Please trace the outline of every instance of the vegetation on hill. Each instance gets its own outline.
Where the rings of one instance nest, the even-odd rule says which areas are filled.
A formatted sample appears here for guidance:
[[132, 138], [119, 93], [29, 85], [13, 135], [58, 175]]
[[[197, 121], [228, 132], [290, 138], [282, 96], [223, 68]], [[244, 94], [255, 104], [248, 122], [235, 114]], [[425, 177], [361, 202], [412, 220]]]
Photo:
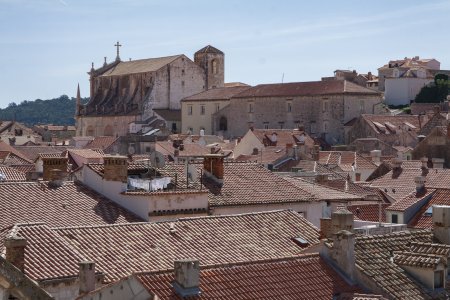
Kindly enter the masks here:
[[434, 79], [434, 82], [428, 85], [423, 87], [420, 92], [416, 95], [415, 102], [418, 103], [439, 103], [445, 100], [449, 93], [450, 85], [449, 77], [444, 74], [437, 74]]
[[[75, 112], [76, 98], [70, 98], [66, 95], [59, 96], [61, 97], [48, 100], [44, 100], [38, 99], [34, 101], [29, 101], [25, 100], [18, 104], [12, 102], [5, 108], [0, 110], [0, 120], [15, 120], [19, 122], [24, 123], [28, 126], [39, 124], [70, 125], [74, 125], [75, 123], [74, 116]], [[81, 98], [82, 103], [87, 103], [90, 98]]]

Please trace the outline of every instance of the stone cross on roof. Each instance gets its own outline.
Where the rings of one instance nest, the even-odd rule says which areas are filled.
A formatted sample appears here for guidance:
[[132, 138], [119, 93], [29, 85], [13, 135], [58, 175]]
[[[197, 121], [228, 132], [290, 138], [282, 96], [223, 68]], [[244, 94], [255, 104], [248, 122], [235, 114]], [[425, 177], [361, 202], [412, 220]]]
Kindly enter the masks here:
[[117, 48], [117, 52], [116, 61], [120, 61], [119, 51], [119, 47], [123, 46], [119, 43], [119, 41], [117, 41], [117, 42], [114, 46]]

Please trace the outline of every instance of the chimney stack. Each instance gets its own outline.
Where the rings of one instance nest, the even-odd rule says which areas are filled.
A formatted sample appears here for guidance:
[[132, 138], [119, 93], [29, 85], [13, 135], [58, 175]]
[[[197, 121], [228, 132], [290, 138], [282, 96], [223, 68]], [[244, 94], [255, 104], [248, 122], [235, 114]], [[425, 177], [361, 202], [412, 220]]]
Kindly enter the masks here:
[[445, 244], [450, 245], [450, 206], [440, 205], [433, 205], [432, 208], [433, 230], [434, 237], [441, 242]]
[[53, 170], [57, 169], [61, 171], [62, 174], [59, 174], [63, 177], [65, 176], [67, 172], [68, 160], [66, 157], [44, 157], [42, 158], [43, 162], [43, 180], [47, 181], [51, 181], [52, 180], [52, 176]]
[[426, 180], [424, 176], [416, 176], [414, 179], [414, 181], [416, 185], [416, 193], [418, 194], [422, 193], [425, 189], [425, 184]]
[[27, 243], [26, 238], [15, 235], [10, 235], [5, 238], [4, 244], [6, 252], [5, 259], [19, 269], [20, 271], [24, 272], [25, 260], [25, 250]]
[[379, 165], [381, 162], [381, 150], [373, 150], [371, 151], [370, 152], [371, 158], [373, 163], [376, 163], [374, 164]]
[[423, 157], [419, 160], [421, 160], [421, 166], [422, 170], [424, 168], [428, 168], [428, 159], [427, 157]]
[[83, 261], [79, 262], [79, 294], [82, 295], [86, 293], [88, 293], [94, 290], [95, 288], [96, 279], [95, 274], [95, 262], [89, 261]]
[[59, 169], [53, 169], [51, 170], [50, 171], [49, 186], [55, 188], [61, 187], [63, 185], [65, 174], [66, 173]]
[[397, 158], [393, 158], [392, 161], [392, 163], [393, 169], [397, 169], [397, 170], [402, 168], [402, 159], [398, 157]]
[[353, 231], [354, 223], [354, 217], [352, 213], [346, 209], [344, 208], [343, 208], [336, 211], [331, 214], [331, 221], [332, 233], [336, 233], [343, 230], [351, 232]]
[[128, 161], [126, 156], [104, 156], [104, 172], [103, 179], [109, 181], [118, 181], [126, 183], [128, 178]]
[[225, 156], [221, 154], [209, 154], [204, 156], [203, 165], [204, 172], [205, 176], [209, 177], [213, 179], [219, 183], [223, 183], [224, 175], [224, 158]]
[[198, 260], [190, 259], [184, 259], [182, 260], [178, 260], [174, 262], [175, 279], [173, 282], [173, 287], [178, 295], [182, 298], [198, 296], [200, 295], [200, 268]]
[[355, 254], [354, 250], [355, 246], [355, 234], [351, 232], [345, 230], [341, 230], [333, 235], [333, 247], [331, 253], [331, 257], [336, 263], [341, 270], [352, 280], [354, 280], [355, 272]]

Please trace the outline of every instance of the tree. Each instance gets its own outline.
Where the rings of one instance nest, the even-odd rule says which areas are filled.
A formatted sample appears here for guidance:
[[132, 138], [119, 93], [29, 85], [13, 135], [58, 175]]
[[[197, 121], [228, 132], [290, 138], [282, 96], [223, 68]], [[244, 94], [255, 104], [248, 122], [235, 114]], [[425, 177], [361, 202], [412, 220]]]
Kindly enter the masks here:
[[439, 103], [445, 100], [449, 93], [450, 83], [448, 75], [444, 74], [436, 74], [433, 82], [428, 85], [423, 87], [417, 95], [416, 94], [415, 101], [417, 103]]

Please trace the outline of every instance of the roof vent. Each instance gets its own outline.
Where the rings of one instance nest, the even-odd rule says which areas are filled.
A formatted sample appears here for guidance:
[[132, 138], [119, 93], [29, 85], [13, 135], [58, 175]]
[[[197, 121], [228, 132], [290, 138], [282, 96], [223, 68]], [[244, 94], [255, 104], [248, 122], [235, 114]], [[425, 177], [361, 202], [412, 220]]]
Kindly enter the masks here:
[[200, 295], [200, 290], [199, 286], [200, 282], [200, 268], [198, 260], [190, 259], [185, 259], [183, 260], [178, 260], [174, 262], [175, 279], [172, 284], [177, 294], [183, 298], [191, 297]]
[[177, 231], [177, 229], [175, 227], [175, 223], [170, 223], [169, 229], [169, 233], [171, 234], [175, 234]]

